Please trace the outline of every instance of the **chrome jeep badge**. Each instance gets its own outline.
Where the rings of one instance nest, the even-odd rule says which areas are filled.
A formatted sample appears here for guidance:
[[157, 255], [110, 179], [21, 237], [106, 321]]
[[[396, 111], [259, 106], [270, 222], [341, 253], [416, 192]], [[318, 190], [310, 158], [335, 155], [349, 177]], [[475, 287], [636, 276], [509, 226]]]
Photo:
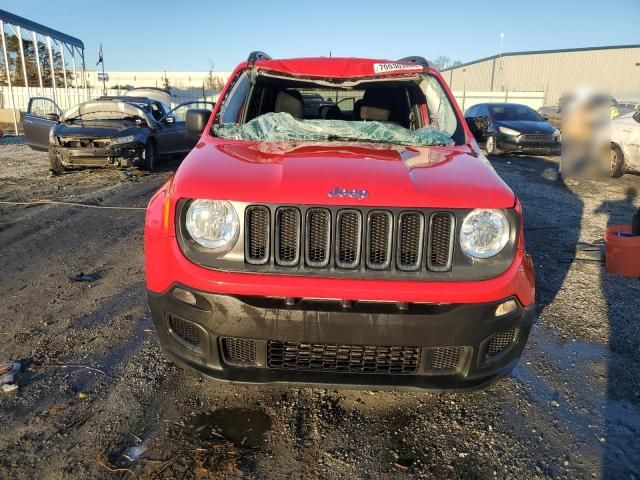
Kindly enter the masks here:
[[368, 191], [365, 189], [343, 189], [336, 186], [333, 191], [328, 192], [328, 197], [333, 198], [354, 198], [358, 200], [362, 200], [368, 196]]

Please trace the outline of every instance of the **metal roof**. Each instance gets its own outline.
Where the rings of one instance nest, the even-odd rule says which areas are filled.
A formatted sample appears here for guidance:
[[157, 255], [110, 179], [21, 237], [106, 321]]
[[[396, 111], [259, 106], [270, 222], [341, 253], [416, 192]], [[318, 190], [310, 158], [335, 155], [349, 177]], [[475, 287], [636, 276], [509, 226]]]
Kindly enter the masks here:
[[84, 49], [84, 43], [79, 39], [50, 28], [27, 19], [13, 14], [1, 9], [0, 10], [0, 20], [15, 26], [18, 26], [24, 29], [34, 31], [44, 36], [48, 36], [64, 43], [75, 46], [81, 49]]
[[640, 44], [635, 44], [633, 45], [625, 45], [609, 46], [591, 47], [571, 48], [563, 49], [541, 50], [527, 51], [507, 52], [490, 56], [464, 63], [440, 71], [442, 72], [452, 70], [482, 62], [508, 56], [519, 56], [539, 54], [547, 54], [573, 52], [619, 49], [640, 48]]

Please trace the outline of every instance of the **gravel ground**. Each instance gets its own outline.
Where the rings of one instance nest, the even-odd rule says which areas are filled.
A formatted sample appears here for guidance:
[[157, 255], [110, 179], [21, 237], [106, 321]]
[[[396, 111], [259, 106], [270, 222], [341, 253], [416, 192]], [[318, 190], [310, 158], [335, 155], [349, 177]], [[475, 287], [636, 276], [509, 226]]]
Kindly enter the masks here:
[[[90, 209], [50, 205], [0, 207], [0, 363], [16, 359], [22, 363], [18, 391], [0, 394], [0, 478], [140, 478], [454, 478], [640, 478], [640, 415], [639, 340], [640, 282], [609, 275], [600, 263], [575, 246], [601, 241], [606, 223], [627, 223], [639, 205], [640, 176], [567, 185], [557, 179], [557, 161], [545, 158], [504, 157], [491, 159], [497, 170], [519, 195], [525, 210], [527, 247], [536, 259], [538, 318], [522, 361], [511, 376], [482, 391], [462, 394], [434, 394], [223, 385], [201, 380], [168, 363], [161, 354], [146, 305], [142, 248], [143, 210]], [[143, 207], [176, 165], [166, 165], [166, 171], [147, 176], [133, 169], [130, 177], [117, 170], [96, 170], [49, 177], [46, 154], [31, 151], [18, 139], [0, 139], [0, 201], [51, 199], [114, 206]], [[81, 272], [97, 276], [93, 282], [71, 282], [67, 276]]]

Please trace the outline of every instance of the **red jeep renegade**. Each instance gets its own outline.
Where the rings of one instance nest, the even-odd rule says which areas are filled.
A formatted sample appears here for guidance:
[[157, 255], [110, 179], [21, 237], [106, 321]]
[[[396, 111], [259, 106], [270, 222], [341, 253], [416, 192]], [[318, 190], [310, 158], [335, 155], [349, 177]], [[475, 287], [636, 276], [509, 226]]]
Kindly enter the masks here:
[[441, 75], [418, 56], [395, 61], [351, 58], [308, 58], [276, 60], [256, 51], [234, 71], [213, 111], [193, 110], [187, 113], [187, 127], [202, 137], [174, 175], [151, 199], [146, 215], [145, 244], [147, 283], [152, 314], [163, 348], [176, 363], [218, 380], [257, 383], [340, 384], [357, 387], [462, 390], [481, 387], [512, 371], [521, 355], [534, 320], [534, 273], [530, 257], [525, 253], [520, 202], [482, 155]]

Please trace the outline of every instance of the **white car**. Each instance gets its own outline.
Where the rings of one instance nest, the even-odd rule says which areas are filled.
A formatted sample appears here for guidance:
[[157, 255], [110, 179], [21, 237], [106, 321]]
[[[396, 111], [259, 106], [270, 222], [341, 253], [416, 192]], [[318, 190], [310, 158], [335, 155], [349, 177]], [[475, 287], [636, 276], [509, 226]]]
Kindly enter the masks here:
[[640, 109], [634, 112], [625, 114], [611, 120], [611, 176], [615, 178], [622, 176], [628, 170], [640, 170]]

